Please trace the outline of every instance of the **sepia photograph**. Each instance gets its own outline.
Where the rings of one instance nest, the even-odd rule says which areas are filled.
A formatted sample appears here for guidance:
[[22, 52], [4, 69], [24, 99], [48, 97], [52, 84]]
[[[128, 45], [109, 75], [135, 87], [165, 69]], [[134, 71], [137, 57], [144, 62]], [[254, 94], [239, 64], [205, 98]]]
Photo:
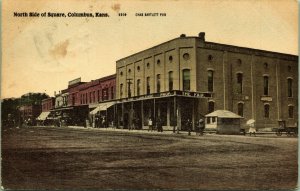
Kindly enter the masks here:
[[286, 190], [297, 190], [298, 184], [298, 2], [294, 0], [172, 0], [161, 1], [135, 0], [40, 0], [2, 0], [1, 124], [1, 189], [6, 190], [116, 190]]

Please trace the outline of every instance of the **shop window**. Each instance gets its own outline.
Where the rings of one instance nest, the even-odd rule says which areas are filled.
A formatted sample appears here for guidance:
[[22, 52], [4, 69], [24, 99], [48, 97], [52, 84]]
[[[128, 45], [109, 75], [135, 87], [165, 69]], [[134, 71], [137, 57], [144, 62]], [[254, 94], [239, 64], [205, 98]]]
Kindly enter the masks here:
[[268, 76], [264, 76], [263, 78], [264, 82], [264, 95], [269, 95], [269, 77]]
[[157, 74], [157, 93], [161, 92], [160, 91], [161, 83], [160, 82], [160, 78], [161, 78], [160, 74]]
[[188, 69], [184, 69], [183, 72], [183, 79], [182, 77], [183, 81], [183, 90], [185, 91], [189, 91], [190, 89], [190, 70]]
[[288, 108], [288, 112], [289, 118], [294, 118], [294, 107], [291, 105], [289, 105]]
[[173, 71], [170, 71], [169, 74], [169, 91], [172, 91], [173, 89]]
[[238, 103], [238, 115], [242, 116], [243, 117], [244, 108], [244, 104], [242, 103]]
[[122, 98], [123, 94], [123, 84], [120, 84], [120, 98]]
[[147, 95], [151, 94], [150, 93], [150, 77], [147, 77], [146, 84]]
[[292, 85], [292, 80], [293, 79], [289, 78], [287, 80], [288, 85], [287, 83], [288, 87], [288, 97], [292, 97], [293, 96]]
[[209, 102], [208, 103], [208, 113], [210, 113], [214, 111], [214, 103], [215, 102], [211, 101]]
[[269, 118], [270, 106], [269, 104], [265, 104], [264, 107], [264, 116], [265, 118]]
[[209, 70], [208, 73], [208, 92], [213, 92], [213, 88], [214, 78], [214, 74], [212, 70]]
[[140, 96], [140, 79], [138, 79], [137, 82], [137, 96]]
[[243, 86], [243, 74], [242, 73], [238, 73], [237, 76], [237, 92], [238, 94], [242, 94]]

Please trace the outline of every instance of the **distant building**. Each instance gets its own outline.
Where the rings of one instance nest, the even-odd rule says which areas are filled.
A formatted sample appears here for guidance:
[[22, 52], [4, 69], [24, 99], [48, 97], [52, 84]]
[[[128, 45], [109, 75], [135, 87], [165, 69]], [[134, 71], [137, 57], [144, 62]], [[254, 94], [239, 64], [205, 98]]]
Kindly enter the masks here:
[[21, 106], [19, 107], [20, 117], [22, 121], [23, 122], [24, 122], [28, 125], [35, 125], [36, 123], [36, 119], [40, 114], [42, 110], [42, 109], [41, 105], [30, 104], [32, 105], [27, 105]]
[[215, 110], [229, 110], [243, 117], [240, 125], [245, 126], [247, 120], [255, 119], [257, 128], [271, 128], [277, 126], [278, 120], [283, 119], [291, 126], [296, 125], [298, 118], [298, 56], [287, 54], [210, 42], [205, 40], [205, 33], [201, 32], [198, 37], [187, 37], [183, 34], [179, 37], [121, 59], [116, 62], [116, 81], [118, 105], [117, 107], [118, 125], [124, 128], [129, 128], [138, 120], [140, 128], [147, 125], [149, 118], [153, 120], [160, 118], [166, 129], [175, 126], [184, 129], [186, 119], [191, 119], [194, 129], [196, 120]]

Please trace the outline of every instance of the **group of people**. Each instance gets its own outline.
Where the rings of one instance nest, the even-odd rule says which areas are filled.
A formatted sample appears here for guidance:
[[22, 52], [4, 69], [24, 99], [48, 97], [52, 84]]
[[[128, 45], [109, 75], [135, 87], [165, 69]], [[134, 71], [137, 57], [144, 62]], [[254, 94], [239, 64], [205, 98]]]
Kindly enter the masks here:
[[96, 116], [95, 121], [95, 128], [106, 127], [107, 127], [106, 121], [105, 117], [100, 117]]
[[[200, 118], [197, 122], [195, 128], [196, 135], [202, 136], [205, 128], [205, 124], [203, 119]], [[192, 123], [190, 119], [187, 119], [185, 126], [186, 125], [187, 132], [188, 130], [188, 135], [191, 135], [192, 127]]]
[[153, 126], [153, 122], [151, 118], [149, 118], [148, 123], [148, 127], [149, 127], [148, 131], [152, 131], [156, 129], [154, 128], [156, 127], [157, 131], [159, 132], [163, 132], [162, 120], [159, 118], [156, 120], [156, 126], [155, 126]]

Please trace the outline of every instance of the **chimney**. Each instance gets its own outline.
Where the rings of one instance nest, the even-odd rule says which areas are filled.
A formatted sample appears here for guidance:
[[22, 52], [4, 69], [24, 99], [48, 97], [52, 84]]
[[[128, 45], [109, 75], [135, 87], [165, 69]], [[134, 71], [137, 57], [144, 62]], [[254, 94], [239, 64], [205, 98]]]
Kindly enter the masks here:
[[186, 34], [182, 34], [181, 33], [180, 38], [182, 38], [186, 37]]
[[200, 40], [206, 41], [205, 40], [205, 32], [200, 32], [199, 35]]

